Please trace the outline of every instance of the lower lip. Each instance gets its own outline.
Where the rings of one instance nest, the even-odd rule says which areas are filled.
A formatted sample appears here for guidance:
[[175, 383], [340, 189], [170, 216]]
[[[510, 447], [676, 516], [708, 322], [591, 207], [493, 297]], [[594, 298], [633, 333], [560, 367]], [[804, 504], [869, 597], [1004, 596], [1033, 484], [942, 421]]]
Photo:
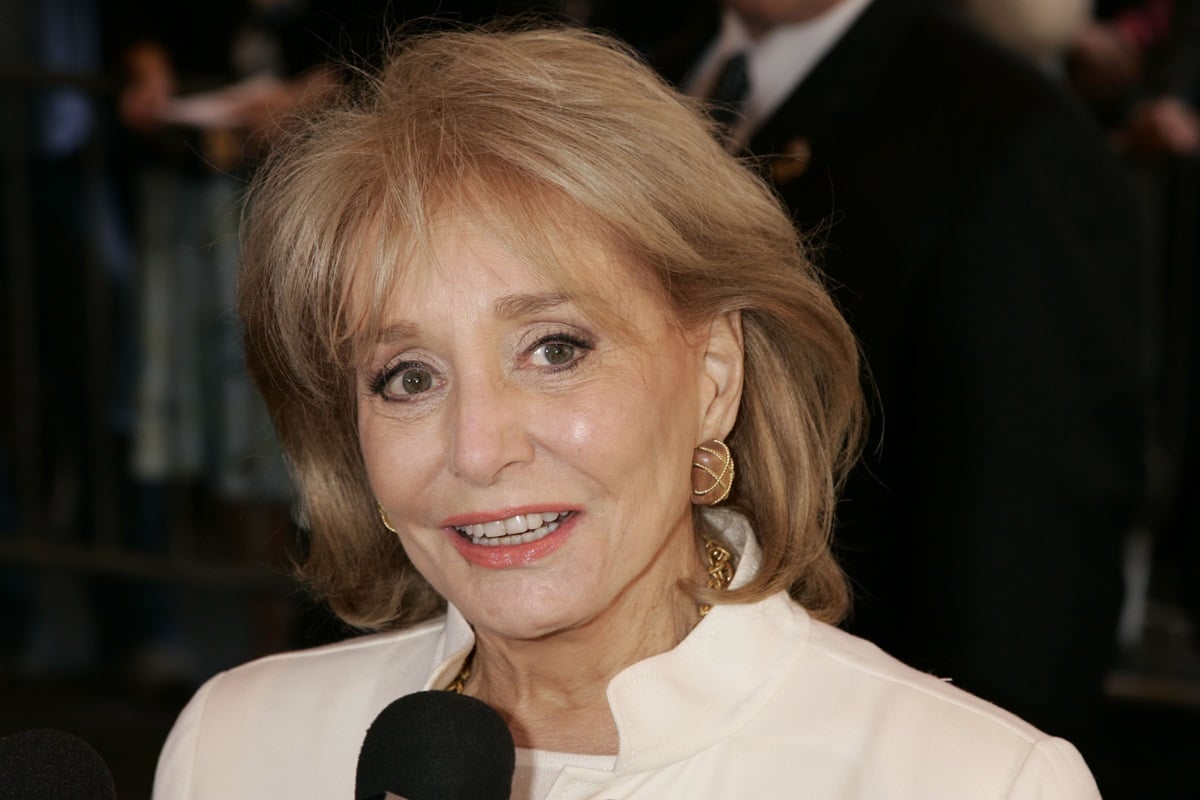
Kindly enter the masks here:
[[475, 565], [491, 569], [503, 569], [527, 566], [547, 556], [564, 544], [573, 529], [579, 514], [575, 512], [552, 532], [546, 536], [534, 542], [499, 546], [477, 545], [453, 529], [449, 529], [448, 533], [454, 546], [467, 561]]

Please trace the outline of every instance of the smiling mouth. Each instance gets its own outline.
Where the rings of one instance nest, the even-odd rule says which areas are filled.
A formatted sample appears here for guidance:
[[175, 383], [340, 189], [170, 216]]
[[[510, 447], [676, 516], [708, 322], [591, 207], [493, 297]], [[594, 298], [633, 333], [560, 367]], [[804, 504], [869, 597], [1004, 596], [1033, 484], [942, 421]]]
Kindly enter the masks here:
[[465, 526], [454, 526], [454, 530], [473, 544], [487, 546], [502, 546], [532, 543], [552, 533], [575, 512], [563, 511], [561, 512], [546, 512], [517, 515], [501, 520]]

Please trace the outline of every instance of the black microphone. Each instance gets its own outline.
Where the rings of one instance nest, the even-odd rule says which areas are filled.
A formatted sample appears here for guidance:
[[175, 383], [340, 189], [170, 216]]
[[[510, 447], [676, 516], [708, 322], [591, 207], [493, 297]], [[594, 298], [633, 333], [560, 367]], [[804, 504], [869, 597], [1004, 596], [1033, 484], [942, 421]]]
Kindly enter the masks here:
[[112, 776], [104, 760], [87, 742], [75, 735], [57, 729], [32, 729], [0, 738], [0, 800], [45, 800], [49, 798], [70, 798], [74, 800], [117, 800]]
[[402, 697], [385, 707], [370, 725], [361, 748], [357, 766], [355, 800], [383, 800], [388, 797], [409, 800], [509, 800], [515, 765], [515, 746], [506, 723], [494, 709], [478, 699], [446, 691], [423, 691]]

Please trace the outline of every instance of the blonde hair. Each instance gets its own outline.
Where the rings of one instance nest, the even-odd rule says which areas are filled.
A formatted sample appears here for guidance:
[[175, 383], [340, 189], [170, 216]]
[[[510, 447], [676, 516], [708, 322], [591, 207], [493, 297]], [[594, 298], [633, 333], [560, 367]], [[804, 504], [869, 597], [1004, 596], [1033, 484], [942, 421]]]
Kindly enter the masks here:
[[855, 340], [806, 256], [790, 220], [765, 182], [721, 149], [701, 108], [676, 93], [623, 47], [599, 35], [573, 28], [435, 33], [401, 41], [380, 74], [354, 87], [298, 125], [255, 177], [247, 207], [239, 298], [248, 364], [273, 416], [300, 491], [311, 542], [299, 572], [345, 621], [364, 628], [406, 624], [434, 613], [440, 601], [409, 563], [396, 537], [381, 526], [358, 447], [355, 398], [359, 343], [376, 324], [382, 300], [413, 252], [433, 243], [432, 221], [441, 209], [469, 207], [492, 219], [511, 245], [543, 261], [566, 224], [551, 214], [557, 203], [636, 265], [681, 325], [695, 325], [725, 312], [741, 312], [745, 344], [744, 396], [729, 442], [738, 460], [737, 480], [729, 504], [749, 518], [764, 550], [762, 569], [749, 585], [708, 601], [747, 601], [785, 588], [818, 618], [837, 621], [848, 609], [848, 589], [829, 547], [836, 493], [859, 447], [863, 411]]

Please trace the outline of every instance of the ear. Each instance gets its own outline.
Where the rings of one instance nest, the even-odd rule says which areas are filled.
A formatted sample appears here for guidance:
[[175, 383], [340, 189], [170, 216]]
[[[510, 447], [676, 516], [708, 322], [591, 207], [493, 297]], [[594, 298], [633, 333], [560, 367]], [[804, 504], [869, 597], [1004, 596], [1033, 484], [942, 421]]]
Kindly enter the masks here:
[[701, 415], [697, 443], [727, 437], [735, 422], [740, 406], [742, 391], [744, 358], [743, 337], [740, 310], [717, 315], [710, 324], [704, 344], [703, 373], [701, 384]]

